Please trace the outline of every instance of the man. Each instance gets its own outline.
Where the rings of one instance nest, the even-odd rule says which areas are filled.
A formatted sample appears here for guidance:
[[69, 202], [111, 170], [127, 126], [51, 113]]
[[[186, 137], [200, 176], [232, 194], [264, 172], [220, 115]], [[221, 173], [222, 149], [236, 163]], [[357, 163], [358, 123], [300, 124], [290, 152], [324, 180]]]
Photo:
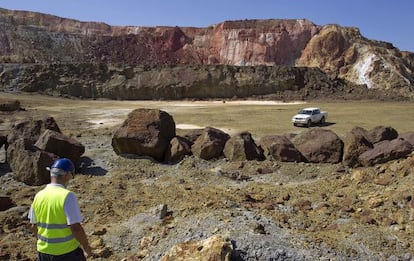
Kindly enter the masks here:
[[38, 261], [79, 260], [86, 260], [85, 256], [80, 246], [81, 244], [87, 257], [92, 254], [88, 240], [81, 224], [82, 218], [78, 204], [74, 193], [66, 189], [67, 184], [72, 177], [75, 168], [71, 160], [66, 158], [62, 158], [55, 161], [50, 168], [50, 173], [51, 183], [47, 185], [44, 189], [38, 192], [35, 197], [29, 212], [29, 219], [36, 229], [38, 238], [37, 243]]

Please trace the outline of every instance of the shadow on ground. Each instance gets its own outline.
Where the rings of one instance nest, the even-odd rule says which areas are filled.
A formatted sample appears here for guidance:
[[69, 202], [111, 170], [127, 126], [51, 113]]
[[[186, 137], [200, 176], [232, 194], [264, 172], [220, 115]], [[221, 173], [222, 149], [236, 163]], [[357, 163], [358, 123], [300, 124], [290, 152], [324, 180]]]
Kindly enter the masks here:
[[80, 166], [79, 171], [78, 169], [79, 174], [85, 175], [100, 176], [104, 176], [108, 171], [98, 166], [94, 166], [93, 164], [93, 160], [88, 157], [81, 157], [80, 162]]
[[[319, 123], [313, 124], [309, 127], [326, 127], [331, 126], [337, 124], [334, 122], [327, 122], [323, 123]], [[306, 125], [298, 125], [294, 127], [299, 127], [308, 128], [308, 126]]]
[[12, 171], [10, 168], [9, 164], [5, 162], [4, 163], [0, 163], [0, 176], [2, 176]]

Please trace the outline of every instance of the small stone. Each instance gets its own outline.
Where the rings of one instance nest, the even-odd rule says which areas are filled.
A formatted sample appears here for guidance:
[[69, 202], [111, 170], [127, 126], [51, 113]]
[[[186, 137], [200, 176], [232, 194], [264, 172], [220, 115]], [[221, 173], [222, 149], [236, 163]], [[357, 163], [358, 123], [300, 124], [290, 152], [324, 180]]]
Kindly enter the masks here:
[[95, 240], [93, 240], [90, 244], [91, 248], [95, 249], [100, 248], [104, 245], [103, 242], [104, 241], [100, 238], [99, 238]]
[[91, 234], [94, 235], [100, 236], [106, 234], [107, 231], [105, 227], [104, 228], [100, 228], [100, 229], [96, 230]]

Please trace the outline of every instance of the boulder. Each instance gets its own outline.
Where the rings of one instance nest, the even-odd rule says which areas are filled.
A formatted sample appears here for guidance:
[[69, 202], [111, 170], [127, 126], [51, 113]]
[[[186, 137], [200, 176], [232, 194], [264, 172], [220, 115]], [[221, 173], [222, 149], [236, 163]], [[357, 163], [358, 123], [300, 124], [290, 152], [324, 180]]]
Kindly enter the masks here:
[[360, 165], [358, 158], [361, 154], [368, 150], [372, 149], [373, 147], [372, 143], [369, 141], [361, 130], [356, 127], [349, 132], [345, 134], [344, 141], [344, 146], [343, 165], [351, 167], [356, 167]]
[[189, 141], [193, 144], [198, 137], [202, 134], [204, 129], [193, 129], [186, 133], [183, 137]]
[[85, 151], [85, 147], [81, 143], [74, 139], [66, 136], [61, 133], [51, 130], [45, 130], [34, 145], [41, 150], [45, 151], [50, 152], [62, 158], [68, 158], [77, 166], [79, 165], [80, 157]]
[[231, 242], [218, 235], [215, 235], [207, 239], [199, 241], [191, 241], [178, 244], [174, 246], [163, 255], [160, 261], [192, 260], [203, 261], [230, 261], [233, 250]]
[[373, 144], [380, 142], [384, 140], [392, 140], [397, 138], [398, 137], [398, 133], [394, 128], [387, 126], [377, 126], [372, 129], [373, 130], [368, 131], [366, 138]]
[[230, 137], [228, 134], [218, 129], [210, 127], [205, 127], [201, 134], [195, 141], [191, 148], [192, 153], [196, 156], [203, 159], [208, 160], [219, 157], [223, 155], [223, 151], [225, 144]]
[[249, 132], [242, 132], [238, 134], [231, 137], [226, 142], [224, 147], [223, 152], [226, 158], [232, 161], [257, 160], [264, 160], [265, 158], [263, 153], [263, 149], [257, 146], [252, 136]]
[[414, 132], [406, 132], [408, 133], [404, 133], [400, 134], [398, 138], [399, 138], [403, 139], [407, 141], [412, 145], [414, 146]]
[[315, 128], [310, 130], [303, 132], [297, 135], [292, 141], [294, 145], [302, 154], [308, 162], [315, 163], [337, 163], [341, 162], [343, 153], [343, 142], [333, 131], [325, 129], [319, 128]]
[[112, 147], [117, 155], [134, 154], [140, 156], [149, 156], [160, 162], [164, 161], [164, 156], [172, 138], [176, 136], [175, 127], [175, 123], [171, 115], [164, 111], [156, 109], [150, 109], [140, 108], [129, 113], [127, 118], [119, 128], [115, 132], [112, 139]]
[[[264, 154], [268, 159], [272, 159], [284, 162], [306, 162], [306, 158], [297, 150], [287, 136], [275, 135], [266, 135], [261, 138], [259, 142], [260, 146], [264, 150]], [[292, 140], [294, 137], [292, 135]]]
[[182, 160], [185, 156], [193, 154], [191, 152], [191, 148], [192, 142], [191, 142], [184, 138], [179, 136], [175, 136], [170, 142], [170, 144], [166, 152], [165, 159], [166, 162], [171, 163], [176, 163]]
[[56, 159], [58, 159], [58, 156], [54, 154], [49, 152], [43, 151], [34, 146], [31, 141], [23, 138], [20, 138], [14, 142], [9, 146], [7, 150], [8, 160], [10, 167], [16, 179], [28, 185], [39, 185], [46, 184], [50, 182], [50, 172], [45, 168], [51, 166]]
[[15, 206], [15, 205], [12, 200], [9, 196], [0, 196], [0, 211], [3, 211], [8, 209], [14, 206]]
[[46, 117], [42, 119], [34, 119], [24, 120], [16, 123], [12, 126], [9, 134], [7, 140], [7, 144], [11, 144], [15, 141], [20, 138], [24, 138], [30, 141], [34, 144], [42, 133], [47, 129], [55, 131], [60, 133], [61, 132], [54, 118], [52, 117]]
[[364, 166], [372, 166], [376, 164], [384, 163], [389, 161], [405, 157], [413, 151], [413, 147], [407, 140], [397, 138], [391, 141], [387, 140], [374, 144], [374, 148], [365, 152], [359, 156], [358, 161]]

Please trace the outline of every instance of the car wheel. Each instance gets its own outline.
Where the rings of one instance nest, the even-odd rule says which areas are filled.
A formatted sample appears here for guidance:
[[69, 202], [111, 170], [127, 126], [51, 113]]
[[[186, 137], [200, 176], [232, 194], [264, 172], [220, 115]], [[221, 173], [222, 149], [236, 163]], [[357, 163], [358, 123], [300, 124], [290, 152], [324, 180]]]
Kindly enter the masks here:
[[309, 119], [306, 126], [307, 128], [311, 127], [312, 121], [310, 120]]
[[298, 126], [297, 123], [293, 123], [293, 124], [295, 127]]
[[322, 117], [320, 121], [320, 125], [324, 125], [325, 123], [325, 117]]

